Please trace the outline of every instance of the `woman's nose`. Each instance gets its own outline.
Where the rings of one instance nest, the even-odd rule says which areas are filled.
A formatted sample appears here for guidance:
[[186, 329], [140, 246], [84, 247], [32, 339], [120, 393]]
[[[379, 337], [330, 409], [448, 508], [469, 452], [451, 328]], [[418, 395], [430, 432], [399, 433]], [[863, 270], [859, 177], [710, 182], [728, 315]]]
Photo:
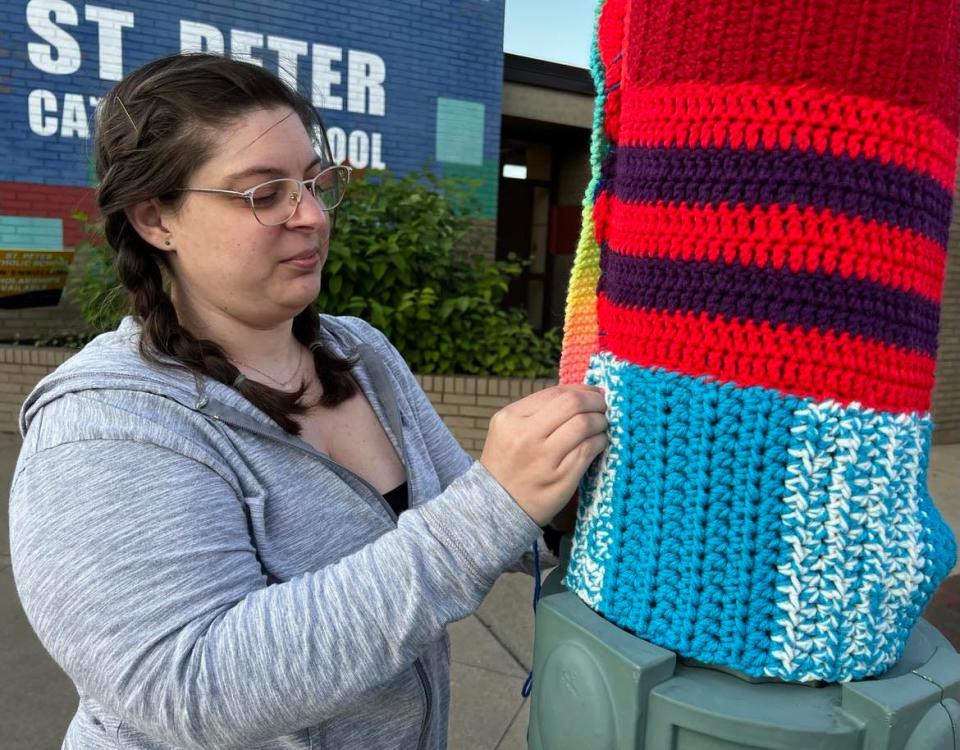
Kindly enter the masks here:
[[320, 202], [311, 191], [302, 186], [299, 204], [291, 217], [286, 223], [287, 227], [291, 229], [302, 228], [315, 229], [329, 224], [330, 220], [328, 212], [324, 210]]

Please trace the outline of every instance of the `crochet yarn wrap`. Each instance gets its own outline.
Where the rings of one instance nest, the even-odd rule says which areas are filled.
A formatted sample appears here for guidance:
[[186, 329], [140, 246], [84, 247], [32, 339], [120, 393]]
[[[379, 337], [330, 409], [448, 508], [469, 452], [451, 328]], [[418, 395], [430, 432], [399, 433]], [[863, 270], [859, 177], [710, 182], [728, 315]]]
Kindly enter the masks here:
[[956, 0], [878, 0], [868, 3], [779, 1], [604, 0], [599, 6], [592, 69], [598, 91], [592, 145], [593, 177], [584, 202], [583, 228], [568, 293], [560, 382], [597, 384], [607, 391], [611, 444], [583, 479], [573, 552], [564, 584], [597, 612], [624, 629], [678, 654], [752, 675], [796, 681], [845, 681], [880, 674], [898, 660], [924, 605], [955, 562], [955, 542], [925, 489], [932, 422], [929, 413], [956, 163], [958, 112], [958, 10]]

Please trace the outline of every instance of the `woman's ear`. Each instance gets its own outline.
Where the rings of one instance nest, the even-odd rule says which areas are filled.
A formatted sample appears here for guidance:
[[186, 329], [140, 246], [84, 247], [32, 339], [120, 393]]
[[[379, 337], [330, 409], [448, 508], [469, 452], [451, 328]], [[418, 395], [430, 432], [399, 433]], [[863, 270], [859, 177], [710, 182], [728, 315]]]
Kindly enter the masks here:
[[174, 250], [173, 239], [170, 229], [166, 226], [163, 219], [164, 215], [158, 200], [154, 198], [139, 202], [125, 209], [127, 219], [142, 238], [157, 249], [167, 252]]

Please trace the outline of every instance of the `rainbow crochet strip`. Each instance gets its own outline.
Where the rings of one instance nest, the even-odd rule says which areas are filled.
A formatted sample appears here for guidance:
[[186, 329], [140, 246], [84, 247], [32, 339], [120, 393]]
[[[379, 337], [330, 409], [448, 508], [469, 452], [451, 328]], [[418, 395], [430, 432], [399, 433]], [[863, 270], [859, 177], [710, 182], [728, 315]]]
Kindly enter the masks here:
[[748, 673], [797, 681], [842, 681], [880, 674], [897, 660], [926, 602], [956, 561], [955, 541], [926, 493], [926, 470], [932, 426], [929, 413], [957, 153], [959, 15], [957, 2], [890, 0], [873, 3], [869, 14], [846, 2], [605, 0], [599, 6], [592, 68], [598, 92], [592, 151], [593, 178], [585, 198], [583, 229], [569, 288], [560, 381], [600, 384], [607, 391], [612, 445], [585, 476], [567, 586], [606, 618], [644, 638], [691, 658]]

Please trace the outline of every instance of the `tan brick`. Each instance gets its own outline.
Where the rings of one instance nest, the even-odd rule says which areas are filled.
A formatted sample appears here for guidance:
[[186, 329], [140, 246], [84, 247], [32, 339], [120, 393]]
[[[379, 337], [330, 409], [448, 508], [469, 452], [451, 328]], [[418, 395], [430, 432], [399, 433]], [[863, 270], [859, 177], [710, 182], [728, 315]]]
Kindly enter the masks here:
[[20, 367], [23, 374], [30, 374], [41, 377], [48, 374], [53, 370], [50, 367], [31, 364], [25, 364]]
[[475, 428], [477, 427], [475, 419], [471, 417], [459, 416], [444, 416], [443, 420], [447, 427], [452, 430], [455, 428]]
[[464, 383], [465, 393], [473, 395], [477, 393], [477, 388], [478, 378], [470, 376], [464, 378]]
[[441, 417], [454, 416], [460, 415], [463, 406], [456, 404], [448, 404], [440, 402], [442, 403], [434, 404], [434, 409]]
[[443, 394], [443, 403], [458, 404], [475, 405], [477, 401], [477, 397], [472, 395], [458, 394], [448, 391]]
[[15, 377], [12, 382], [18, 383], [27, 391], [32, 390], [36, 385], [46, 374], [29, 374], [25, 373]]
[[485, 378], [479, 378], [476, 382], [476, 393], [479, 395], [487, 395], [487, 388], [488, 380]]
[[473, 406], [463, 405], [459, 407], [460, 409], [460, 413], [465, 416], [478, 417], [488, 420], [498, 410], [496, 407], [486, 406]]
[[482, 406], [493, 407], [497, 410], [509, 404], [511, 400], [507, 397], [495, 396], [476, 396], [476, 406]]
[[488, 430], [482, 429], [458, 427], [451, 430], [451, 431], [459, 440], [464, 439], [474, 439], [485, 440]]

